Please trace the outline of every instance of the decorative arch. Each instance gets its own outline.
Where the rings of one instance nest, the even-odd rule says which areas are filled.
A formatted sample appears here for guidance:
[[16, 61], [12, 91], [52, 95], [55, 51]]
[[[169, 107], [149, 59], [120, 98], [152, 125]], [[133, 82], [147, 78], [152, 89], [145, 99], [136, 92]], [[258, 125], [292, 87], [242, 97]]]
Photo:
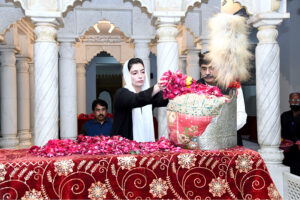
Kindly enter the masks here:
[[122, 54], [121, 56], [121, 45], [97, 45], [95, 46], [88, 46], [89, 48], [89, 52], [85, 52], [87, 53], [87, 62], [89, 63], [99, 52], [104, 51], [105, 51], [115, 58], [118, 62], [122, 64], [127, 60], [134, 56], [134, 51], [132, 51], [132, 55], [128, 55]]
[[7, 2], [4, 7], [0, 7], [0, 18], [6, 20], [2, 20], [0, 24], [0, 40], [2, 40], [3, 39], [5, 34], [6, 34], [16, 21], [21, 21], [21, 19], [25, 17], [25, 16], [21, 8], [16, 8], [13, 3], [9, 2]]
[[63, 27], [58, 30], [58, 36], [65, 36], [77, 38], [83, 37], [87, 30], [102, 20], [106, 20], [113, 24], [120, 29], [126, 38], [146, 38], [153, 39], [155, 36], [155, 28], [151, 22], [151, 19], [146, 13], [142, 12], [141, 8], [136, 6], [132, 5], [132, 2], [128, 1], [124, 2], [120, 1], [102, 0], [100, 5], [97, 0], [93, 0], [89, 1], [84, 1], [81, 6], [77, 6], [72, 10], [68, 11], [64, 17], [64, 23]]
[[[27, 0], [13, 0], [13, 2], [15, 2], [20, 3], [21, 7], [26, 11], [32, 9], [32, 8], [36, 9], [38, 8], [41, 10], [46, 9], [44, 10], [49, 10], [49, 8], [56, 11], [57, 10], [62, 13], [66, 12], [68, 9], [73, 8], [76, 2], [81, 2], [84, 0], [66, 0], [68, 1], [63, 0], [49, 1], [47, 3], [43, 2], [45, 4], [40, 4], [41, 1], [30, 1], [30, 5], [29, 4]], [[30, 8], [28, 7], [30, 6]]]

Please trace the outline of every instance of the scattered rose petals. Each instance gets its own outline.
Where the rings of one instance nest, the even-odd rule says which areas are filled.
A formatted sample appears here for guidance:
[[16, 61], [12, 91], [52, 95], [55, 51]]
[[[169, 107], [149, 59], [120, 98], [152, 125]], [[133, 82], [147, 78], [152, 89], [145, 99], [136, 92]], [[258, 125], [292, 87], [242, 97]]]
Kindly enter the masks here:
[[77, 140], [72, 140], [68, 139], [58, 140], [60, 139], [49, 140], [44, 146], [40, 147], [36, 146], [32, 146], [29, 150], [31, 154], [39, 156], [52, 157], [63, 156], [75, 154], [92, 155], [115, 154], [148, 154], [154, 152], [181, 152], [182, 149], [172, 144], [171, 141], [163, 137], [162, 137], [156, 142], [138, 142], [127, 139], [120, 136], [115, 136], [111, 137], [107, 136], [95, 136], [95, 137], [79, 135]]

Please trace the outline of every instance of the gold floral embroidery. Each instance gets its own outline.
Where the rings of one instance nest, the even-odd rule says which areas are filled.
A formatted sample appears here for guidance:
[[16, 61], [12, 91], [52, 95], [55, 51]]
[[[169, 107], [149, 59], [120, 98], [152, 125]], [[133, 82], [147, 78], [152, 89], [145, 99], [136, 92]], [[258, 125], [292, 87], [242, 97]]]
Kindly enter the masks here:
[[88, 190], [89, 193], [88, 197], [92, 200], [101, 200], [106, 198], [106, 193], [107, 195], [108, 190], [106, 186], [107, 185], [100, 182], [95, 183], [97, 184], [93, 183], [92, 183], [91, 187]]
[[236, 165], [236, 169], [238, 169], [240, 173], [244, 172], [246, 173], [253, 168], [252, 167], [253, 162], [250, 155], [242, 154], [244, 155], [239, 155], [237, 159], [235, 161]]
[[43, 198], [41, 192], [34, 189], [30, 192], [31, 191], [26, 191], [25, 195], [20, 199], [22, 200], [43, 200]]
[[212, 193], [213, 197], [220, 197], [226, 192], [227, 184], [225, 180], [226, 179], [222, 179], [219, 177], [216, 179], [212, 179], [212, 180], [209, 184], [209, 192]]
[[167, 194], [168, 187], [166, 181], [162, 180], [164, 179], [158, 178], [160, 179], [154, 179], [150, 185], [149, 184], [150, 188], [150, 191], [149, 191], [153, 196], [154, 197], [162, 198], [163, 196]]
[[5, 166], [2, 164], [0, 164], [0, 181], [1, 181], [5, 180], [5, 176], [7, 172], [5, 169]]
[[182, 168], [186, 168], [189, 169], [194, 166], [195, 166], [195, 161], [197, 160], [194, 154], [181, 154], [177, 156], [179, 161], [178, 162], [179, 166], [180, 164]]
[[55, 169], [54, 171], [58, 173], [59, 176], [63, 175], [67, 176], [68, 174], [73, 172], [74, 162], [71, 160], [60, 160], [62, 161], [57, 161], [54, 163]]
[[130, 170], [132, 168], [136, 166], [136, 164], [137, 158], [136, 158], [133, 156], [126, 156], [122, 157], [117, 157], [118, 161], [118, 165], [120, 165], [122, 169], [126, 169]]
[[274, 185], [275, 184], [269, 184], [271, 185], [267, 188], [268, 192], [268, 196], [269, 196], [271, 200], [281, 200], [281, 197], [279, 193]]

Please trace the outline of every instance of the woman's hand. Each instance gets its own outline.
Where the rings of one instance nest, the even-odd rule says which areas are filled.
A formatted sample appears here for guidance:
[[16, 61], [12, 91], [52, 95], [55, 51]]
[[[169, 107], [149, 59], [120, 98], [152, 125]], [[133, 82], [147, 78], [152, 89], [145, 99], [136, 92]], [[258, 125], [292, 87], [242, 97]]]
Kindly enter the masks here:
[[153, 96], [159, 92], [164, 90], [166, 88], [167, 82], [168, 81], [164, 80], [164, 76], [162, 76], [158, 82], [154, 85], [152, 96]]

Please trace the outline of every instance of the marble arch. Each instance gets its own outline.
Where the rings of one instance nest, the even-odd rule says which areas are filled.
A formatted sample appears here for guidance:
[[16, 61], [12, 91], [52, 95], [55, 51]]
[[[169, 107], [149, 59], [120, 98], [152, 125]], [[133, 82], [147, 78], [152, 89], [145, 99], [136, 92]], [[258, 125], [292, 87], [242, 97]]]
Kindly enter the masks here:
[[4, 0], [0, 0], [0, 18], [6, 20], [2, 20], [2, 21], [0, 24], [0, 42], [4, 40], [4, 36], [6, 32], [10, 29], [15, 22], [15, 21], [19, 20], [25, 16], [21, 8], [17, 7], [11, 2], [7, 2]]
[[[155, 38], [155, 28], [152, 26], [151, 21], [146, 13], [143, 13], [139, 7], [133, 6], [131, 2], [125, 2], [124, 4], [122, 0], [113, 1], [105, 0], [101, 1], [101, 4], [97, 3], [95, 0], [93, 1], [87, 1], [83, 2], [81, 6], [76, 7], [71, 11], [69, 11], [64, 19], [64, 27], [58, 30], [58, 35], [71, 35], [79, 37], [84, 35], [87, 29], [94, 25], [99, 21], [105, 19], [116, 25], [123, 32], [126, 37], [144, 37]], [[148, 30], [147, 32], [144, 30]]]

